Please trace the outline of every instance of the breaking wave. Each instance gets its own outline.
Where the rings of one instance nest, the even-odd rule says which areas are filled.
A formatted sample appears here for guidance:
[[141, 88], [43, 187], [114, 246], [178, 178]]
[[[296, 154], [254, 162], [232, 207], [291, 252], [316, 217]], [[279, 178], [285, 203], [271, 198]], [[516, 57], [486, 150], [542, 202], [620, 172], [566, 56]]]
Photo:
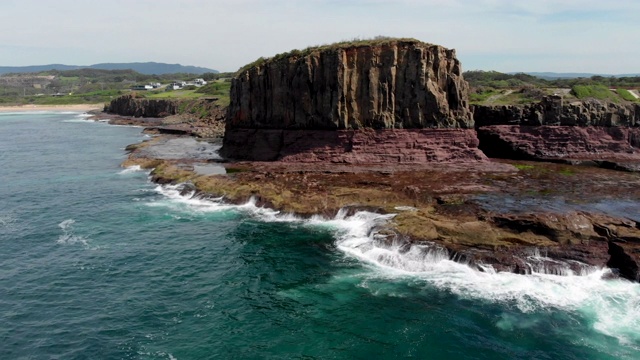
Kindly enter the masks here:
[[132, 165], [134, 166], [130, 166], [118, 172], [118, 174], [123, 175], [139, 172], [145, 170], [143, 169], [142, 169], [140, 165]]
[[83, 245], [88, 245], [87, 239], [81, 236], [75, 235], [74, 228], [75, 220], [71, 219], [67, 219], [58, 224], [58, 227], [62, 230], [62, 234], [58, 238], [56, 242], [59, 244], [70, 245], [74, 244], [79, 243]]
[[[392, 281], [411, 281], [452, 293], [462, 298], [491, 302], [500, 302], [516, 308], [525, 315], [548, 308], [580, 313], [588, 319], [596, 331], [616, 338], [623, 344], [640, 351], [640, 285], [626, 280], [606, 279], [612, 272], [608, 269], [599, 269], [585, 266], [583, 272], [577, 273], [559, 263], [550, 268], [546, 265], [550, 260], [538, 253], [533, 253], [526, 259], [531, 269], [531, 275], [522, 275], [506, 272], [496, 272], [488, 265], [480, 271], [465, 264], [451, 260], [447, 250], [435, 244], [408, 244], [379, 230], [395, 216], [391, 214], [385, 215], [362, 211], [351, 214], [342, 209], [333, 219], [317, 216], [307, 219], [269, 209], [257, 207], [254, 199], [242, 205], [227, 205], [222, 198], [204, 198], [197, 196], [193, 188], [183, 185], [158, 186], [155, 190], [164, 195], [164, 199], [148, 204], [152, 206], [167, 206], [176, 210], [196, 212], [242, 211], [263, 222], [293, 222], [312, 227], [329, 227], [335, 234], [335, 246], [343, 255], [366, 264], [367, 271], [362, 284], [372, 277]], [[495, 326], [506, 328], [514, 325], [507, 319], [502, 319]]]

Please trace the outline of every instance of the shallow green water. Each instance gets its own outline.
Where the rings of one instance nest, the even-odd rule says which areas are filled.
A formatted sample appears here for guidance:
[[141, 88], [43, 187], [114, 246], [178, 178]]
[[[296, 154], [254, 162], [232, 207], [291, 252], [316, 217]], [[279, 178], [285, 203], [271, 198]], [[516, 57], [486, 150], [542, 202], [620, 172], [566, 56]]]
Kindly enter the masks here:
[[146, 172], [119, 169], [126, 145], [141, 140], [140, 129], [84, 121], [75, 114], [44, 113], [0, 115], [0, 359], [121, 359], [288, 358], [372, 359], [413, 357], [439, 359], [463, 358], [486, 359], [634, 359], [640, 357], [640, 286], [625, 281], [601, 281], [602, 270], [586, 276], [519, 275], [480, 273], [439, 257], [437, 252], [416, 248], [406, 252], [393, 248], [380, 248], [368, 237], [371, 228], [385, 219], [375, 214], [361, 213], [349, 218], [300, 220], [249, 205], [238, 207], [179, 196], [172, 187], [162, 189], [148, 182]]

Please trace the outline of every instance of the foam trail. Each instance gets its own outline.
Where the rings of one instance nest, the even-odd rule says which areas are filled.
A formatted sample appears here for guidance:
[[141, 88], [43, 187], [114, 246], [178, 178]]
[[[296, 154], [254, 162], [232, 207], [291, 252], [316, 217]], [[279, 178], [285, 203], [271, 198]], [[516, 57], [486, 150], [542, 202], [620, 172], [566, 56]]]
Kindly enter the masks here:
[[130, 166], [120, 171], [118, 174], [123, 175], [129, 174], [137, 172], [143, 171], [143, 170], [140, 165], [132, 165], [134, 166]]
[[[246, 212], [257, 219], [267, 222], [293, 222], [312, 227], [327, 227], [335, 231], [337, 249], [347, 256], [368, 264], [367, 278], [373, 277], [393, 281], [409, 281], [455, 294], [462, 298], [504, 303], [515, 307], [525, 314], [550, 308], [579, 313], [589, 319], [595, 330], [618, 339], [620, 343], [640, 349], [640, 284], [622, 280], [605, 280], [612, 272], [608, 269], [599, 269], [585, 266], [577, 274], [566, 265], [548, 258], [536, 250], [525, 260], [530, 264], [531, 275], [522, 275], [506, 272], [497, 272], [487, 265], [482, 272], [465, 264], [450, 260], [447, 250], [434, 244], [409, 244], [396, 237], [381, 234], [376, 231], [393, 218], [393, 214], [384, 215], [363, 211], [350, 215], [343, 209], [331, 220], [317, 215], [307, 220], [268, 209], [257, 207], [254, 199], [243, 205], [225, 205], [222, 199], [203, 199], [196, 196], [194, 191], [183, 185], [167, 186], [158, 186], [155, 190], [166, 196], [171, 203], [180, 204], [183, 210], [199, 212], [234, 210]], [[362, 286], [367, 287], [367, 280], [363, 278]], [[502, 321], [495, 326], [506, 326]]]
[[[200, 213], [226, 211], [242, 208], [242, 206], [226, 204], [222, 202], [222, 198], [207, 199], [195, 196], [195, 190], [188, 187], [184, 184], [178, 184], [176, 185], [169, 185], [157, 186], [154, 190], [164, 196], [169, 201], [158, 201], [147, 204], [149, 206], [171, 207], [173, 210]], [[244, 206], [251, 207], [250, 203]]]
[[59, 244], [69, 245], [73, 244], [80, 243], [84, 245], [88, 245], [87, 239], [81, 236], [78, 236], [74, 234], [73, 224], [76, 222], [72, 219], [67, 219], [58, 224], [58, 226], [63, 232], [58, 238], [56, 242]]
[[455, 294], [459, 297], [513, 305], [523, 313], [530, 313], [550, 308], [579, 313], [592, 321], [595, 330], [618, 339], [623, 344], [640, 348], [640, 284], [622, 280], [605, 280], [612, 272], [608, 269], [601, 269], [585, 266], [576, 274], [566, 265], [543, 256], [537, 251], [527, 258], [532, 270], [531, 275], [522, 275], [506, 272], [496, 272], [488, 265], [483, 273], [465, 264], [451, 261], [446, 250], [434, 244], [407, 244], [397, 239], [380, 238], [375, 230], [378, 225], [388, 219], [377, 214], [357, 213], [353, 217], [344, 219], [342, 226], [360, 228], [339, 233], [336, 245], [341, 251], [371, 265], [372, 272], [368, 276], [392, 280], [415, 281]]
[[61, 121], [64, 123], [94, 123], [94, 121], [92, 120], [87, 119], [93, 115], [86, 113], [68, 112], [61, 112], [58, 114], [67, 114], [71, 115], [72, 114], [76, 114], [76, 116], [72, 119], [68, 119]]

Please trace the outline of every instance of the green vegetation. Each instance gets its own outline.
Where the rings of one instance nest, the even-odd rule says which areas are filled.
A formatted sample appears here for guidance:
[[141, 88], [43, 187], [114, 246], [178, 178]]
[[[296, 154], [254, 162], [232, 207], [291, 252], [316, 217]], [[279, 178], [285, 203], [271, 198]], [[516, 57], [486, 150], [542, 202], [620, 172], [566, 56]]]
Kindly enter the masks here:
[[568, 167], [559, 170], [558, 173], [564, 176], [571, 176], [575, 175], [575, 170]]
[[299, 57], [306, 56], [316, 51], [326, 51], [357, 47], [370, 46], [380, 46], [387, 45], [399, 42], [423, 43], [415, 38], [398, 38], [383, 36], [377, 36], [373, 38], [355, 38], [335, 43], [311, 46], [301, 50], [297, 49], [278, 54], [270, 58], [261, 57], [250, 63], [240, 68], [236, 73], [237, 74], [241, 73], [255, 67], [261, 66], [267, 63], [276, 62], [282, 59], [290, 57]]
[[616, 103], [619, 99], [618, 96], [615, 94], [604, 85], [574, 85], [571, 89], [571, 93], [579, 99], [593, 98], [595, 99], [615, 101]]
[[513, 166], [517, 168], [519, 170], [529, 170], [534, 168], [534, 166], [533, 165], [523, 164], [514, 164]]
[[131, 93], [131, 87], [135, 85], [155, 83], [165, 84], [177, 81], [192, 81], [195, 77], [200, 77], [213, 84], [204, 91], [194, 86], [181, 90], [164, 92], [164, 88], [150, 91], [141, 91], [135, 96], [154, 98], [189, 99], [214, 96], [220, 99], [219, 104], [228, 104], [230, 83], [226, 80], [233, 74], [227, 73], [206, 73], [200, 76], [189, 74], [147, 75], [138, 73], [132, 70], [117, 70], [80, 69], [65, 71], [52, 70], [35, 73], [5, 74], [0, 76], [0, 104], [5, 105], [63, 105], [89, 103], [101, 103], [108, 102], [119, 96]]
[[[493, 105], [524, 104], [540, 101], [544, 96], [559, 93], [569, 100], [584, 99], [591, 98], [619, 103], [623, 101], [638, 101], [625, 88], [640, 88], [640, 77], [611, 77], [593, 76], [589, 78], [554, 79], [553, 80], [545, 79], [522, 73], [514, 74], [507, 74], [494, 71], [468, 71], [462, 74], [471, 87], [470, 98], [471, 104], [489, 104]], [[617, 92], [612, 92], [609, 88], [618, 88]]]
[[519, 87], [527, 85], [534, 86], [544, 86], [548, 85], [545, 80], [529, 75], [523, 73], [513, 74], [507, 74], [494, 71], [468, 71], [463, 73], [464, 79], [469, 82], [472, 87], [484, 87], [501, 89]]
[[470, 102], [474, 104], [477, 103], [481, 103], [487, 101], [490, 97], [502, 94], [503, 92], [499, 90], [497, 90], [493, 88], [480, 88], [470, 94]]
[[200, 94], [207, 96], [212, 96], [218, 98], [218, 104], [225, 106], [229, 105], [230, 101], [230, 94], [231, 82], [226, 79], [223, 79], [210, 83], [202, 87], [194, 92]]
[[157, 91], [147, 92], [141, 96], [152, 99], [166, 99], [187, 98], [198, 98], [203, 96], [195, 91], [197, 90], [179, 90], [167, 91], [161, 90], [163, 91]]
[[637, 101], [639, 100], [628, 91], [629, 90], [623, 89], [617, 89], [616, 91], [620, 97], [627, 101]]

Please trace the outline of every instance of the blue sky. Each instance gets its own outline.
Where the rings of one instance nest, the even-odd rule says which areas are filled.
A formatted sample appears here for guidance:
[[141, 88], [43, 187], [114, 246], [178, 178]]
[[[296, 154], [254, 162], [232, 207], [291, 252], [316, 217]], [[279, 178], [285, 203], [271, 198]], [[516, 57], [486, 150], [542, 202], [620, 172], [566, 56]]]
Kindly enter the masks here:
[[636, 0], [406, 0], [228, 0], [1, 0], [0, 5], [0, 65], [11, 66], [57, 63], [86, 65], [103, 62], [153, 61], [210, 67], [223, 71], [233, 71], [261, 56], [268, 57], [288, 50], [360, 37], [365, 38], [380, 35], [410, 37], [456, 49], [465, 70], [585, 72], [615, 74], [640, 72], [640, 26], [637, 17], [640, 12], [640, 1]]

